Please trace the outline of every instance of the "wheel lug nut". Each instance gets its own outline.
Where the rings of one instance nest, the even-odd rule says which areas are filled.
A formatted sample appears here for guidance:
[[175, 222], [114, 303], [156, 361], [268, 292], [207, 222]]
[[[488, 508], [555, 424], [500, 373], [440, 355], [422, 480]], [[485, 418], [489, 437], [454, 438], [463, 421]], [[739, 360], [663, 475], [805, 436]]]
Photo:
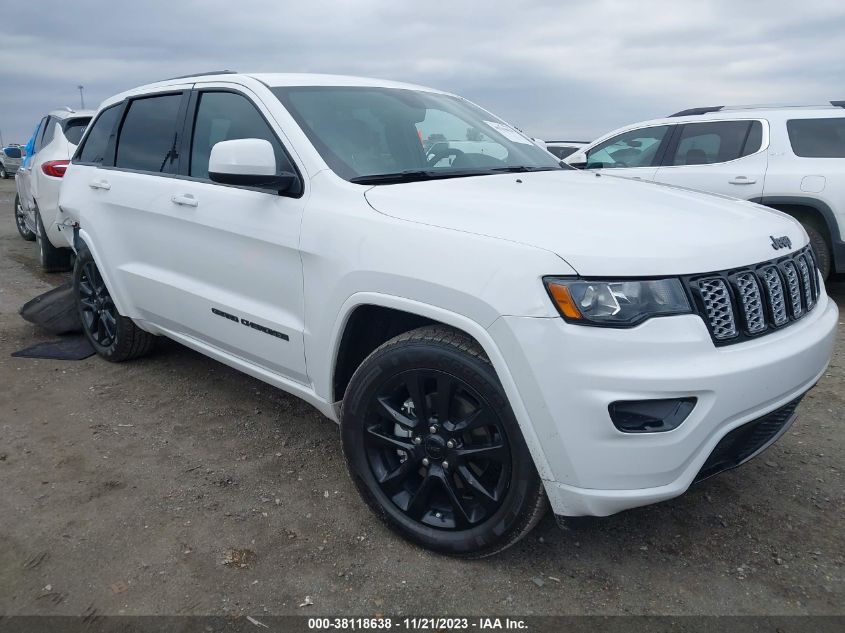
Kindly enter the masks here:
[[418, 445], [421, 443], [421, 439], [419, 436], [415, 436], [413, 439], [413, 443]]
[[455, 442], [452, 440], [448, 440], [446, 444], [447, 447], [451, 449], [455, 448]]
[[449, 464], [448, 461], [443, 461], [442, 464], [441, 463], [443, 469], [445, 470], [449, 468]]
[[437, 433], [438, 427], [435, 425], [431, 425], [429, 429], [430, 433], [434, 434]]
[[429, 464], [430, 463], [428, 458], [424, 458], [422, 459], [422, 463], [424, 466], [428, 466]]

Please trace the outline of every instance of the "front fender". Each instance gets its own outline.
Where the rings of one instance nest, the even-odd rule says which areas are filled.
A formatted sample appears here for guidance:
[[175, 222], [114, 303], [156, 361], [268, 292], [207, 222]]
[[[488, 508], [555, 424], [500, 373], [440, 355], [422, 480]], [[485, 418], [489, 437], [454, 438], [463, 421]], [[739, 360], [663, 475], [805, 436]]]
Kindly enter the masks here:
[[[540, 476], [544, 480], [552, 479], [552, 474], [540, 441], [536, 434], [510, 369], [496, 342], [485, 325], [467, 317], [449, 310], [403, 297], [373, 292], [359, 292], [350, 296], [341, 307], [330, 336], [330, 345], [331, 355], [327, 360], [325, 384], [331, 385], [333, 380], [333, 372], [336, 362], [342, 336], [350, 317], [356, 308], [367, 305], [394, 309], [424, 317], [448, 325], [464, 332], [474, 338], [482, 348], [492, 364], [501, 382]], [[335, 402], [335, 419], [339, 421], [339, 404]], [[496, 321], [495, 316], [487, 326]], [[309, 365], [309, 371], [315, 368]]]

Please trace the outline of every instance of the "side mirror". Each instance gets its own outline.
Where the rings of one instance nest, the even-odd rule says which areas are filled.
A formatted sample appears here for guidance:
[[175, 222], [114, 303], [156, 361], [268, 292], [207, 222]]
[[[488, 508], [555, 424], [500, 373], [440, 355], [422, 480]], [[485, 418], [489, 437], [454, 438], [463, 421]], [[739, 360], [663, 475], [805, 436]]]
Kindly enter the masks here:
[[265, 139], [248, 138], [217, 142], [212, 148], [209, 159], [209, 177], [212, 181], [222, 184], [267, 188], [276, 190], [280, 193], [290, 191], [299, 181], [298, 176], [290, 172], [277, 173], [275, 155], [272, 145]]

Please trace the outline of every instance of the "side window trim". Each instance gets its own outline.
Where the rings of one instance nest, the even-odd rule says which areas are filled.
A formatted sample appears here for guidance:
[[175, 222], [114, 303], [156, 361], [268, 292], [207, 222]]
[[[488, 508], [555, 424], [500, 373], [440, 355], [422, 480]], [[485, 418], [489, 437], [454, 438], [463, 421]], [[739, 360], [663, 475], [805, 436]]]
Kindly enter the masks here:
[[674, 124], [670, 124], [670, 128], [664, 137], [651, 165], [651, 167], [656, 168], [663, 166], [670, 156], [672, 156], [680, 139], [682, 125]]
[[673, 161], [675, 153], [680, 142], [683, 131], [687, 126], [695, 125], [703, 123], [710, 123], [733, 122], [739, 121], [748, 123], [748, 127], [742, 144], [739, 150], [742, 150], [747, 141], [754, 123], [758, 123], [762, 126], [760, 147], [755, 151], [746, 155], [735, 158], [728, 161], [709, 163], [705, 165], [724, 165], [729, 163], [756, 155], [768, 149], [770, 142], [770, 130], [768, 121], [764, 119], [710, 119], [698, 122], [694, 121], [676, 124], [671, 146], [667, 147], [659, 166], [662, 167], [680, 168], [691, 167], [700, 167], [703, 165], [674, 165]]
[[[183, 144], [189, 154], [193, 145], [193, 135], [201, 93], [211, 92], [236, 94], [248, 100], [265, 123], [278, 143], [298, 178], [300, 182], [300, 191], [298, 195], [288, 196], [298, 198], [305, 194], [305, 182], [302, 176], [302, 172], [283, 141], [254, 99], [244, 92], [230, 87], [208, 87], [192, 88], [186, 107], [186, 113], [183, 130]], [[213, 184], [217, 186], [229, 186], [277, 195], [277, 191], [265, 188], [236, 186], [216, 183], [209, 179], [190, 176], [190, 155], [180, 162], [178, 176], [189, 180]]]
[[[107, 150], [108, 166], [105, 160], [102, 166], [121, 171], [162, 176], [172, 176], [180, 173], [184, 143], [182, 132], [184, 128], [184, 122], [187, 110], [187, 102], [190, 89], [166, 89], [159, 92], [154, 92], [134, 95], [125, 99], [123, 103], [123, 108], [119, 115], [116, 129], [110, 138]], [[147, 170], [130, 169], [116, 166], [116, 158], [119, 138], [130, 107], [133, 101], [150, 98], [160, 97], [170, 95], [177, 95], [181, 97], [175, 124], [176, 136], [173, 149], [176, 153], [176, 164], [173, 172], [164, 173]]]

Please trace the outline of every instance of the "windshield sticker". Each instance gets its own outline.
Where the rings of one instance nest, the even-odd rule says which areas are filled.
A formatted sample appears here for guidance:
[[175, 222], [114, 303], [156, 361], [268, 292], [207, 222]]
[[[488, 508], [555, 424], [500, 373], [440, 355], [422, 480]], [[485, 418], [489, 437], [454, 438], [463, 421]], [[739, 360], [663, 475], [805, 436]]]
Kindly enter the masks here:
[[512, 128], [506, 125], [497, 122], [489, 121], [485, 121], [483, 122], [498, 132], [507, 139], [514, 142], [531, 145], [533, 143], [528, 139]]

